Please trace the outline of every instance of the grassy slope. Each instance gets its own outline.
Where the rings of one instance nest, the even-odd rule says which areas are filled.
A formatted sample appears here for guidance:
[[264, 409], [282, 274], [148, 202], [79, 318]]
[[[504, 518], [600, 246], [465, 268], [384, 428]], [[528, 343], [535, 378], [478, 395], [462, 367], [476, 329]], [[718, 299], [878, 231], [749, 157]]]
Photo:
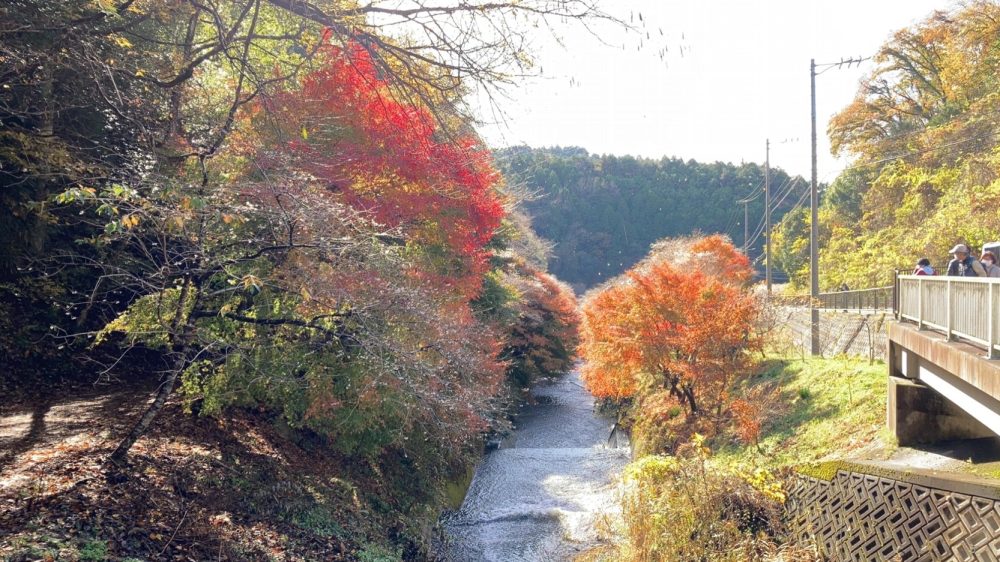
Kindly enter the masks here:
[[[784, 535], [780, 522], [781, 503], [772, 496], [750, 489], [747, 478], [754, 468], [775, 469], [830, 457], [884, 457], [886, 365], [848, 358], [821, 359], [773, 356], [761, 363], [756, 374], [736, 394], [748, 393], [767, 397], [754, 400], [763, 417], [760, 449], [740, 443], [732, 434], [722, 434], [709, 444], [713, 451], [707, 462], [720, 470], [704, 471], [697, 459], [686, 459], [671, 469], [656, 470], [669, 465], [649, 457], [625, 469], [633, 479], [626, 492], [620, 514], [609, 514], [605, 522], [605, 544], [583, 553], [577, 562], [629, 562], [674, 561], [698, 559], [736, 561], [820, 560], [811, 545], [799, 544]], [[777, 535], [749, 532], [755, 524], [777, 531]], [[765, 479], [760, 483], [767, 488], [772, 482]]]
[[759, 451], [754, 446], [746, 446], [731, 438], [716, 440], [714, 462], [723, 465], [746, 465], [766, 467], [776, 467], [818, 460], [826, 457], [881, 456], [893, 445], [885, 445], [885, 417], [886, 367], [884, 363], [841, 357], [831, 359], [786, 357], [770, 357], [763, 362], [757, 374], [748, 381], [747, 388], [770, 391], [771, 399], [758, 401], [764, 413]]

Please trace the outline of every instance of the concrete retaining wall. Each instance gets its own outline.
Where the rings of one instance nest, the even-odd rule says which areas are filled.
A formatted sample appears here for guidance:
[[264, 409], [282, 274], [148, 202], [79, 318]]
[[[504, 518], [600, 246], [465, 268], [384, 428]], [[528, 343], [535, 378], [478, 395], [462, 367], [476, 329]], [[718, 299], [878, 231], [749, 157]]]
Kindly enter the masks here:
[[989, 482], [958, 475], [892, 470], [870, 463], [827, 463], [802, 469], [795, 477], [788, 494], [786, 515], [795, 536], [803, 544], [814, 544], [827, 559], [838, 562], [859, 561], [944, 562], [999, 562], [1000, 555], [1000, 489]]

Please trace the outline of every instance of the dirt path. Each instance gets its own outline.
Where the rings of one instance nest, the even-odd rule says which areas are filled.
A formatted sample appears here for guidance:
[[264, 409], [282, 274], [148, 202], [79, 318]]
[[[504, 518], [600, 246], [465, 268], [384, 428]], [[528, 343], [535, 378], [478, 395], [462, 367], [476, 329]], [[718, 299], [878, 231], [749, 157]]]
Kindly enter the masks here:
[[224, 420], [197, 417], [184, 412], [179, 399], [170, 400], [147, 434], [131, 450], [128, 469], [109, 469], [105, 459], [152, 398], [155, 381], [143, 388], [138, 386], [102, 393], [100, 388], [50, 394], [56, 396], [0, 404], [0, 559], [8, 562], [102, 560], [117, 562], [128, 560], [347, 560], [367, 546], [358, 542], [387, 528], [386, 521], [371, 514], [369, 505], [360, 503], [356, 490], [377, 491], [380, 485], [363, 466], [357, 467], [319, 447], [304, 448], [286, 437], [267, 416], [253, 411], [234, 411]]
[[118, 433], [114, 430], [127, 426], [139, 409], [147, 403], [150, 395], [148, 390], [130, 389], [107, 393], [95, 391], [59, 398], [47, 397], [34, 400], [29, 404], [8, 404], [0, 410], [0, 492], [26, 478], [31, 478], [30, 468], [35, 464], [32, 459], [43, 460], [70, 450], [104, 445]]

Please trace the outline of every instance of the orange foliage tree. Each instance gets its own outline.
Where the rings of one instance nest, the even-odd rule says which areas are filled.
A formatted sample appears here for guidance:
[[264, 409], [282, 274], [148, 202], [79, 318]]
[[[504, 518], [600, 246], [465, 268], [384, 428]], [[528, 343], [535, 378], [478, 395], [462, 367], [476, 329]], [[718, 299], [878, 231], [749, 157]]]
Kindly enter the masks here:
[[721, 236], [668, 240], [654, 245], [650, 255], [641, 263], [590, 295], [584, 302], [581, 354], [586, 359], [581, 373], [588, 389], [598, 397], [617, 399], [633, 398], [637, 406], [637, 424], [649, 426], [671, 423], [683, 413], [686, 421], [719, 420], [728, 415], [729, 392], [737, 378], [748, 371], [751, 353], [760, 343], [754, 327], [761, 308], [757, 297], [745, 286], [752, 273], [748, 260]]
[[510, 360], [510, 375], [516, 384], [523, 387], [540, 377], [569, 372], [577, 355], [580, 317], [575, 296], [569, 287], [552, 276], [527, 264], [521, 264], [512, 278], [514, 287], [519, 293], [520, 299], [516, 312], [518, 317], [511, 323], [509, 340], [503, 358]]

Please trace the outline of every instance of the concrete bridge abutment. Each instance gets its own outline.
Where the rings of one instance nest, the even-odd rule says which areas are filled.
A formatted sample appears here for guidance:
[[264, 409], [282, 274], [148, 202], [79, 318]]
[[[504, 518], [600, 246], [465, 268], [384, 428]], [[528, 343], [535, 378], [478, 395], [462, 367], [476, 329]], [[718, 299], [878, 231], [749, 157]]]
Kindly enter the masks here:
[[990, 430], [970, 415], [944, 398], [941, 394], [919, 381], [898, 377], [890, 377], [888, 386], [887, 421], [900, 446], [907, 446], [938, 443], [944, 441], [990, 437], [994, 435]]
[[902, 446], [934, 443], [942, 441], [1000, 436], [1000, 361], [987, 359], [980, 349], [907, 324], [894, 323], [889, 326], [889, 377], [887, 405], [887, 424]]

